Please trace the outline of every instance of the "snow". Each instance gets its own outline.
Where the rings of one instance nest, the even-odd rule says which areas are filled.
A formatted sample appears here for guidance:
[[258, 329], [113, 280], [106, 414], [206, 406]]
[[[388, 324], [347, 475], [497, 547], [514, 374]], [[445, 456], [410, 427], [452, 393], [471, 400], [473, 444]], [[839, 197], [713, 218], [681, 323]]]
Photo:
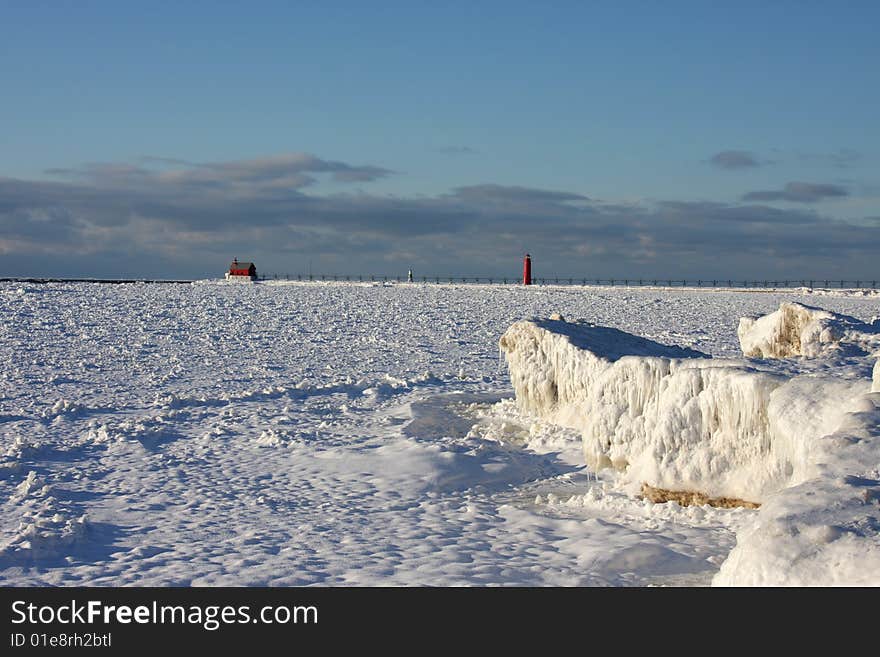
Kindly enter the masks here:
[[[822, 540], [817, 569], [831, 549], [846, 564], [850, 548], [865, 551], [880, 473], [860, 466], [870, 446], [867, 402], [838, 403], [859, 380], [868, 386], [875, 360], [843, 348], [813, 367], [784, 360], [742, 364], [736, 330], [739, 317], [770, 314], [783, 302], [820, 298], [816, 291], [753, 292], [535, 286], [304, 283], [239, 285], [208, 281], [190, 285], [0, 284], [0, 354], [7, 365], [0, 373], [0, 585], [677, 585], [742, 582], [762, 553], [768, 565]], [[775, 413], [783, 433], [812, 417], [829, 422], [808, 453], [826, 455], [762, 499], [761, 511], [646, 503], [633, 495], [623, 473], [585, 467], [581, 432], [517, 405], [497, 347], [500, 336], [521, 318], [553, 315], [591, 320], [610, 346], [627, 333], [613, 368], [633, 358], [684, 363], [709, 360], [713, 368], [676, 367], [694, 383], [740, 368], [791, 387], [792, 403]], [[816, 480], [835, 482], [829, 516], [790, 521], [801, 530], [785, 545], [755, 525], [780, 500], [780, 523], [793, 513], [785, 497]], [[836, 290], [821, 296], [821, 306], [867, 324], [878, 314], [878, 298]], [[837, 443], [852, 445], [850, 466], [836, 462]], [[659, 370], [634, 368], [631, 376], [658, 376]], [[658, 343], [682, 346], [651, 356]], [[835, 380], [827, 383], [810, 390], [811, 377]], [[830, 418], [831, 407], [839, 407], [839, 427]]]
[[880, 510], [872, 501], [880, 490], [875, 468], [879, 462], [880, 396], [872, 393], [867, 373], [877, 346], [874, 326], [847, 316], [784, 301], [779, 309], [762, 317], [740, 321], [738, 333], [745, 354], [781, 358], [803, 354], [819, 358], [794, 362], [720, 359], [584, 322], [539, 319], [516, 322], [501, 337], [518, 403], [523, 410], [581, 433], [587, 464], [597, 469], [611, 466], [620, 471], [619, 484], [633, 494], [644, 484], [669, 490], [699, 492], [712, 497], [729, 497], [763, 503], [753, 522], [742, 526], [735, 548], [715, 579], [715, 584], [752, 585], [880, 584]]

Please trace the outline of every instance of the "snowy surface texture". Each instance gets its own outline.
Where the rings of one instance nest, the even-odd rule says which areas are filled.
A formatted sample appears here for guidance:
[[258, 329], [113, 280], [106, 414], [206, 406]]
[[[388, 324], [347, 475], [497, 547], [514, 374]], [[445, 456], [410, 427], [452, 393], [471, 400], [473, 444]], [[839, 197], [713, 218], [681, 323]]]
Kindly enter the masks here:
[[[610, 468], [597, 473], [584, 466], [581, 432], [518, 408], [496, 345], [504, 330], [523, 317], [548, 317], [555, 312], [633, 335], [627, 350], [675, 344], [683, 347], [652, 358], [691, 361], [690, 349], [723, 361], [739, 357], [738, 319], [773, 312], [783, 300], [816, 305], [817, 294], [599, 288], [336, 284], [248, 285], [207, 282], [191, 285], [0, 284], [3, 327], [0, 336], [0, 585], [416, 585], [646, 585], [741, 581], [758, 549], [778, 560], [787, 555], [764, 550], [784, 533], [792, 555], [802, 554], [805, 545], [838, 546], [841, 563], [850, 563], [847, 550], [861, 549], [850, 528], [872, 504], [880, 474], [868, 470], [826, 480], [841, 502], [818, 514], [810, 532], [790, 533], [794, 484], [766, 498], [760, 512], [646, 503], [630, 495], [622, 475]], [[852, 407], [827, 441], [829, 456], [838, 442], [869, 450], [868, 406]], [[878, 314], [878, 299], [833, 291], [817, 305], [868, 322]], [[844, 388], [870, 378], [873, 364], [846, 355], [850, 376], [837, 382]], [[752, 365], [774, 381], [804, 368], [780, 360], [778, 366]], [[802, 403], [790, 409], [789, 423], [817, 410], [806, 381]], [[780, 521], [758, 524], [778, 498]]]
[[767, 362], [711, 358], [707, 355], [658, 343], [587, 322], [536, 320], [515, 322], [501, 338], [520, 408], [582, 434], [587, 464], [596, 469], [612, 465], [621, 472], [619, 483], [634, 493], [645, 483], [655, 487], [763, 502], [761, 510], [739, 535], [738, 544], [716, 578], [716, 584], [880, 584], [880, 483], [875, 469], [880, 462], [880, 395], [872, 394], [871, 372], [876, 348], [874, 326], [849, 317], [795, 303], [782, 303], [779, 309], [761, 318], [741, 320], [737, 334], [746, 354], [779, 358], [804, 354], [823, 358]]

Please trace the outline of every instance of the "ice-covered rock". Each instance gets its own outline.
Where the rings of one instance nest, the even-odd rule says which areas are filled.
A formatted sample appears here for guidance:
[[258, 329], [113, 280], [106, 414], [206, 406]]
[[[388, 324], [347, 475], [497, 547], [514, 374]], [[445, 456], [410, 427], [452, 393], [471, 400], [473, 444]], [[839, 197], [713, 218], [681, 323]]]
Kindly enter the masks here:
[[757, 502], [768, 492], [777, 491], [803, 462], [795, 446], [774, 444], [768, 413], [772, 392], [786, 382], [784, 376], [771, 372], [763, 372], [736, 361], [716, 360], [689, 349], [665, 345], [620, 331], [583, 322], [537, 320], [514, 323], [500, 339], [520, 408], [556, 423], [582, 432], [586, 462], [593, 468], [616, 466], [634, 486], [645, 482], [657, 488], [693, 488], [714, 497], [737, 497]]
[[558, 415], [572, 405], [581, 402], [593, 387], [598, 376], [615, 362], [627, 356], [670, 358], [709, 357], [694, 350], [668, 346], [615, 329], [588, 323], [549, 319], [516, 322], [500, 338], [499, 345], [507, 360], [510, 377], [516, 391], [518, 404], [526, 410], [544, 414], [550, 411]]
[[880, 470], [880, 401], [875, 393], [857, 396], [852, 405], [852, 412], [843, 418], [838, 429], [812, 442], [809, 457], [814, 466], [814, 477], [784, 489], [767, 499], [753, 523], [746, 525], [737, 535], [737, 543], [713, 581], [713, 585], [787, 585], [798, 586], [821, 585], [880, 586]]
[[875, 325], [862, 322], [854, 318], [793, 302], [783, 302], [777, 311], [761, 317], [745, 317], [740, 320], [737, 332], [744, 355], [748, 357], [767, 358], [786, 358], [796, 356], [817, 357], [845, 346], [852, 346], [868, 354], [880, 348], [880, 336]]
[[[515, 322], [500, 339], [519, 407], [544, 419], [582, 432], [586, 462], [594, 468], [612, 465], [622, 471], [621, 481], [634, 492], [644, 485], [674, 491], [695, 491], [711, 497], [732, 497], [763, 504], [755, 520], [738, 535], [738, 544], [716, 579], [716, 584], [880, 583], [880, 507], [874, 499], [880, 489], [880, 476], [866, 476], [880, 461], [880, 413], [862, 362], [875, 348], [873, 326], [819, 309], [784, 303], [779, 311], [762, 318], [746, 320], [739, 327], [745, 353], [782, 357], [794, 355], [839, 355], [843, 347], [853, 366], [829, 357], [825, 367], [799, 373], [774, 362], [711, 359], [699, 353], [583, 322], [536, 320]], [[839, 558], [856, 565], [859, 552], [873, 567], [854, 566], [823, 576], [823, 570], [834, 570]], [[880, 365], [873, 366], [873, 385], [876, 392]]]

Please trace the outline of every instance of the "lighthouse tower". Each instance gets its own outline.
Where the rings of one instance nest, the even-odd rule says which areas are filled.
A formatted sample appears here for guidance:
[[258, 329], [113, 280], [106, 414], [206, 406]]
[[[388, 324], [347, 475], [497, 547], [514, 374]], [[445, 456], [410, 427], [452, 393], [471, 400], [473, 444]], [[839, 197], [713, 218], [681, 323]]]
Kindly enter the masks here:
[[532, 281], [531, 274], [531, 259], [529, 254], [527, 253], [524, 258], [523, 271], [523, 285], [531, 285]]

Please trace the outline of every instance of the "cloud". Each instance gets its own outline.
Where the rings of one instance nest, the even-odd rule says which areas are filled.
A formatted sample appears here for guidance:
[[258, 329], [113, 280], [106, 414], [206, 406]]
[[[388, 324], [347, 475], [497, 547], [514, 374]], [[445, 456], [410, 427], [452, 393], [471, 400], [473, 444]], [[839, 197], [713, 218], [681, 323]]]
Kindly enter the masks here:
[[802, 226], [822, 221], [818, 214], [810, 212], [796, 212], [767, 206], [730, 204], [704, 201], [662, 201], [657, 203], [658, 213], [665, 217], [675, 217], [692, 222], [702, 221], [710, 223], [766, 225], [770, 224], [776, 226], [788, 224], [797, 224]]
[[742, 200], [747, 201], [783, 201], [803, 203], [814, 203], [829, 199], [845, 197], [849, 195], [847, 189], [839, 185], [822, 183], [788, 182], [782, 190], [753, 191], [743, 195]]
[[[315, 272], [343, 274], [400, 273], [412, 267], [418, 275], [454, 275], [516, 276], [523, 252], [532, 252], [536, 276], [644, 278], [657, 277], [864, 277], [872, 275], [880, 242], [880, 224], [870, 221], [850, 223], [823, 216], [809, 208], [778, 208], [759, 203], [728, 203], [682, 200], [619, 204], [599, 201], [580, 192], [488, 183], [457, 187], [441, 195], [400, 197], [349, 191], [317, 194], [300, 177], [343, 175], [346, 180], [391, 175], [385, 167], [328, 161], [309, 155], [292, 155], [219, 163], [187, 163], [183, 160], [93, 164], [62, 171], [63, 181], [0, 179], [0, 276], [142, 276], [195, 277], [218, 276], [232, 256], [256, 261], [260, 272], [302, 272], [310, 259]], [[792, 182], [783, 192], [797, 198], [834, 196], [836, 192], [822, 187], [805, 189]]]
[[542, 203], [561, 203], [591, 201], [588, 197], [575, 193], [546, 190], [517, 186], [505, 186], [494, 184], [477, 185], [460, 187], [454, 189], [451, 196], [458, 199], [491, 203], [525, 203], [529, 204]]
[[731, 170], [757, 167], [761, 164], [753, 154], [747, 151], [735, 150], [726, 150], [714, 154], [709, 160], [710, 163], [719, 168]]
[[[370, 182], [392, 175], [392, 170], [370, 165], [355, 165], [322, 159], [308, 153], [290, 153], [245, 160], [218, 162], [194, 163], [181, 159], [147, 156], [140, 158], [141, 165], [122, 163], [92, 163], [76, 168], [46, 170], [47, 174], [89, 182], [98, 185], [134, 187], [176, 187], [179, 192], [187, 188], [203, 191], [212, 187], [240, 193], [262, 192], [273, 189], [298, 189], [312, 185], [317, 182], [316, 174], [328, 174], [335, 182]], [[161, 168], [148, 168], [152, 164], [165, 165]]]

